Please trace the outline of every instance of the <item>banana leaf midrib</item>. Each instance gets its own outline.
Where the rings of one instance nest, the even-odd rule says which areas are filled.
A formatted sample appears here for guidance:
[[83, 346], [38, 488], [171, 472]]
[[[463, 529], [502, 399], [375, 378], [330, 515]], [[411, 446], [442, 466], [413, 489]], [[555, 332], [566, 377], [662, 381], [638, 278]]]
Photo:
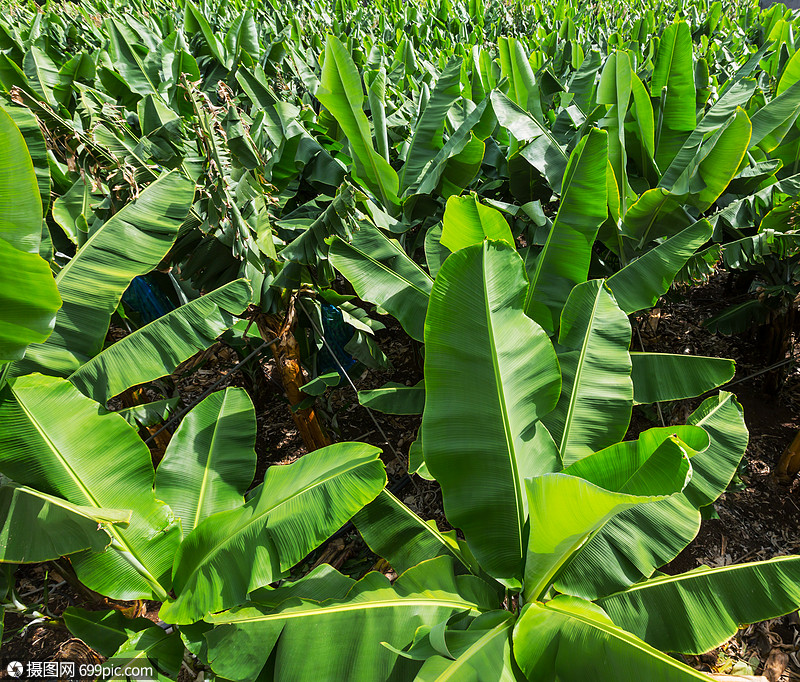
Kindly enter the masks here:
[[[494, 371], [495, 383], [499, 400], [510, 467], [513, 476], [514, 500], [518, 525], [516, 535], [519, 542], [519, 555], [521, 559], [524, 555], [524, 541], [523, 534], [525, 522], [525, 511], [514, 442], [514, 438], [511, 428], [502, 378], [498, 362], [498, 354], [496, 345], [487, 284], [487, 277], [482, 278], [485, 307], [485, 313], [490, 350], [489, 354], [491, 358]], [[485, 261], [487, 251], [484, 248], [482, 258]], [[484, 261], [483, 269], [486, 270], [486, 265]]]
[[[440, 607], [461, 609], [465, 607], [476, 611], [482, 611], [477, 604], [464, 600], [459, 601], [443, 599], [418, 599], [399, 598], [388, 600], [350, 602], [336, 606], [324, 607], [320, 601], [320, 608], [285, 613], [281, 612], [241, 618], [233, 618], [226, 620], [218, 616], [212, 615], [209, 621], [217, 625], [236, 625], [245, 623], [262, 622], [276, 620], [285, 620], [346, 612], [356, 610], [402, 607], [406, 608], [417, 607]], [[313, 602], [313, 600], [303, 600], [307, 602]]]

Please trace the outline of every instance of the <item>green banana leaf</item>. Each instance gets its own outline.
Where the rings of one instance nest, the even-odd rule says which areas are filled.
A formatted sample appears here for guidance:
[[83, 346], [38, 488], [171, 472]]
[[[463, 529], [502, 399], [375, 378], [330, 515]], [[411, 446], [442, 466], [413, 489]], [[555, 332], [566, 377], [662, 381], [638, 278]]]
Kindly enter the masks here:
[[528, 680], [558, 680], [562, 682], [582, 682], [598, 677], [598, 663], [602, 661], [602, 675], [618, 682], [688, 682], [692, 680], [708, 682], [708, 676], [674, 659], [617, 626], [599, 606], [575, 597], [560, 596], [546, 603], [532, 602], [525, 606], [515, 627], [513, 637], [513, 649], [516, 660]]
[[[123, 417], [129, 424], [135, 428], [152, 426], [162, 423], [167, 419], [169, 414], [179, 402], [180, 396], [175, 397], [120, 409], [115, 411], [118, 415]], [[102, 414], [105, 413], [102, 408], [98, 411]]]
[[694, 471], [693, 478], [684, 493], [697, 508], [711, 504], [726, 490], [736, 472], [748, 445], [749, 435], [744, 418], [743, 409], [732, 393], [722, 391], [717, 395], [707, 399], [687, 418], [687, 425], [699, 426], [707, 432], [710, 438], [709, 447], [691, 458]]
[[665, 29], [661, 36], [650, 87], [652, 97], [662, 96], [662, 89], [666, 86], [666, 97], [662, 99], [663, 107], [659, 115], [660, 124], [657, 131], [655, 159], [659, 168], [667, 168], [690, 134], [696, 128], [696, 91], [694, 79], [693, 50], [691, 32], [688, 24], [683, 21], [676, 21]]
[[282, 571], [289, 569], [343, 525], [360, 509], [378, 495], [386, 483], [386, 475], [376, 447], [358, 443], [338, 443], [308, 454], [290, 465], [269, 467], [263, 484], [253, 491], [243, 506], [208, 517], [186, 536], [175, 557], [172, 581], [177, 598], [164, 604], [160, 613], [163, 620], [178, 623], [191, 623], [212, 612], [228, 608], [243, 601], [248, 593], [279, 578]]
[[3, 264], [0, 276], [0, 364], [21, 359], [30, 343], [41, 343], [49, 336], [55, 323], [55, 315], [61, 303], [49, 266], [38, 254], [42, 230], [42, 206], [33, 165], [23, 135], [4, 108], [0, 113], [0, 139], [3, 143], [0, 149], [0, 258]]
[[[462, 190], [472, 179], [469, 174], [475, 169], [473, 163], [480, 164], [483, 158], [483, 151], [481, 151], [481, 160], [476, 159], [479, 142], [485, 152], [485, 147], [482, 143], [487, 135], [486, 128], [494, 125], [494, 114], [486, 97], [472, 112], [465, 116], [460, 126], [452, 133], [433, 159], [427, 163], [416, 181], [411, 184], [404, 194], [410, 198], [416, 194], [433, 194], [439, 186], [443, 185], [442, 196], [446, 196], [445, 185], [450, 192], [458, 185], [463, 184]], [[490, 122], [484, 126], [485, 120]]]
[[[460, 635], [473, 635], [458, 646], [454, 646], [448, 641], [444, 651], [440, 654], [429, 657], [415, 678], [415, 682], [481, 682], [485, 680], [492, 680], [496, 682], [514, 682], [519, 679], [511, 650], [511, 637], [515, 620], [512, 614], [504, 611], [484, 613], [472, 622], [467, 631], [455, 631]], [[486, 617], [492, 617], [492, 621], [501, 620], [495, 627], [483, 626], [479, 622]]]
[[730, 381], [735, 372], [735, 364], [733, 360], [700, 356], [661, 353], [631, 352], [630, 356], [632, 367], [631, 377], [633, 382], [634, 400], [636, 404], [642, 404], [690, 398], [700, 395]]
[[317, 98], [336, 120], [344, 133], [351, 147], [354, 165], [355, 175], [389, 208], [398, 203], [399, 180], [395, 171], [389, 164], [374, 148], [368, 120], [363, 110], [363, 93], [360, 75], [350, 55], [340, 41], [330, 33], [326, 39], [324, 60], [320, 87], [316, 94]]
[[[315, 678], [334, 680], [355, 679], [365, 682], [393, 679], [411, 679], [421, 664], [399, 656], [396, 651], [411, 643], [418, 627], [435, 625], [457, 612], [480, 613], [497, 607], [497, 597], [490, 587], [478, 578], [468, 575], [454, 576], [452, 560], [448, 557], [437, 557], [405, 571], [392, 585], [381, 573], [371, 572], [352, 587], [344, 599], [331, 599], [320, 602], [297, 598], [285, 601], [276, 609], [251, 604], [206, 617], [216, 628], [205, 635], [209, 645], [209, 659], [212, 670], [231, 680], [254, 680], [270, 655], [274, 657], [274, 682]], [[382, 646], [381, 641], [393, 647]]]
[[[165, 679], [170, 679], [177, 676], [183, 661], [184, 647], [178, 631], [174, 629], [169, 635], [164, 629], [156, 626], [140, 630], [132, 634], [128, 640], [120, 646], [111, 658], [115, 660], [123, 661], [121, 675], [125, 677], [125, 672], [129, 670], [136, 671], [149, 664], [157, 665], [157, 669], [170, 676]], [[135, 675], [134, 671], [131, 676]]]
[[87, 587], [115, 599], [166, 599], [170, 583], [169, 573], [181, 531], [170, 509], [155, 498], [152, 487], [154, 474], [150, 453], [133, 428], [116, 414], [98, 415], [97, 404], [81, 394], [68, 382], [59, 378], [33, 375], [19, 378], [3, 390], [0, 405], [0, 471], [18, 483], [66, 500], [74, 505], [102, 509], [124, 508], [132, 511], [130, 524], [124, 529], [113, 526], [106, 528], [112, 539], [111, 548], [103, 553], [87, 552], [73, 555], [71, 560], [78, 576]]
[[105, 20], [105, 27], [109, 43], [109, 54], [112, 63], [131, 91], [141, 96], [158, 93], [158, 86], [159, 76], [151, 61], [142, 58], [141, 53], [137, 49], [138, 41], [132, 43], [126, 32], [127, 27], [111, 18]]
[[561, 394], [556, 408], [542, 419], [556, 442], [561, 460], [565, 466], [621, 439], [627, 430], [632, 410], [634, 390], [631, 378], [631, 360], [627, 349], [630, 345], [631, 329], [627, 317], [619, 308], [602, 280], [592, 280], [578, 285], [571, 292], [562, 311], [558, 340], [558, 355], [562, 378]]
[[439, 242], [453, 253], [462, 248], [480, 243], [485, 239], [505, 242], [511, 246], [515, 246], [515, 242], [508, 223], [499, 211], [483, 204], [473, 195], [463, 197], [455, 196], [448, 198], [444, 214], [442, 234]]
[[399, 415], [413, 415], [422, 414], [424, 409], [425, 395], [424, 386], [421, 381], [417, 385], [409, 386], [388, 381], [382, 388], [369, 390], [362, 390], [358, 392], [358, 399], [360, 404], [383, 413]]
[[353, 230], [352, 240], [348, 243], [336, 236], [331, 240], [329, 258], [333, 266], [347, 278], [361, 299], [378, 304], [397, 319], [412, 338], [422, 342], [427, 306], [433, 281], [405, 252], [395, 240], [388, 239], [380, 230], [365, 221], [361, 221], [357, 229]]
[[676, 275], [694, 253], [710, 239], [713, 227], [704, 218], [653, 248], [637, 259], [626, 265], [607, 280], [606, 284], [613, 293], [618, 305], [627, 315], [655, 305], [659, 297], [668, 291]]
[[250, 302], [252, 293], [248, 280], [238, 279], [225, 285], [168, 313], [118, 341], [90, 359], [68, 377], [79, 390], [101, 404], [130, 387], [170, 374], [184, 361], [198, 352], [211, 346], [218, 336], [234, 325], [237, 315], [241, 314]]
[[800, 604], [800, 557], [781, 557], [767, 561], [747, 563], [711, 569], [704, 567], [675, 576], [663, 576], [634, 585], [622, 592], [601, 599], [597, 602], [617, 624], [661, 650], [689, 654], [704, 653], [723, 643], [745, 625], [779, 617], [797, 609]]
[[470, 561], [461, 551], [457, 540], [438, 531], [435, 520], [424, 521], [391, 493], [384, 489], [380, 494], [353, 517], [353, 522], [372, 551], [387, 560], [396, 573], [400, 574], [423, 561], [443, 554], [451, 556], [470, 571]]
[[[696, 174], [706, 186], [695, 193], [690, 179], [690, 189], [692, 193], [689, 198], [699, 211], [703, 212], [709, 209], [725, 190], [738, 172], [747, 151], [751, 144], [752, 125], [745, 111], [738, 107], [735, 113], [700, 151], [705, 154], [706, 146], [711, 147], [698, 166]], [[680, 184], [680, 177], [676, 185]]]
[[[736, 471], [747, 445], [747, 433], [741, 408], [731, 394], [723, 394], [708, 399], [689, 417], [687, 425], [651, 429], [642, 433], [637, 441], [629, 441], [612, 446], [569, 467], [565, 472], [576, 475], [587, 475], [583, 467], [599, 468], [590, 461], [594, 458], [615, 460], [633, 458], [639, 461], [645, 461], [667, 437], [676, 434], [682, 441], [691, 461], [693, 472], [692, 479], [681, 494], [663, 501], [635, 507], [614, 518], [582, 548], [555, 583], [559, 591], [591, 599], [615, 592], [652, 575], [655, 570], [670, 561], [684, 549], [699, 531], [701, 517], [699, 508], [712, 503], [726, 488]], [[706, 432], [705, 437], [698, 432], [698, 426]]]
[[540, 90], [524, 49], [522, 41], [516, 38], [501, 36], [498, 40], [498, 52], [502, 76], [508, 79], [508, 95], [511, 100], [522, 109], [528, 111], [536, 120], [543, 121], [543, 116], [540, 95]]
[[562, 194], [562, 183], [568, 166], [569, 158], [548, 127], [532, 116], [501, 92], [494, 89], [490, 95], [493, 110], [499, 124], [510, 132], [516, 140], [532, 143], [520, 149], [520, 154], [544, 176], [555, 193]]
[[593, 246], [598, 229], [607, 217], [606, 171], [607, 163], [607, 133], [593, 128], [578, 144], [572, 153], [563, 179], [561, 202], [548, 238], [537, 260], [525, 306], [525, 313], [539, 323], [549, 333], [556, 331], [561, 310], [574, 286], [586, 280]]
[[428, 103], [416, 123], [404, 164], [399, 175], [399, 191], [403, 193], [419, 180], [427, 165], [437, 154], [444, 145], [443, 135], [447, 113], [460, 96], [460, 78], [462, 62], [461, 58], [453, 58], [448, 63], [437, 80]]
[[56, 277], [56, 283], [64, 304], [56, 316], [55, 330], [46, 343], [31, 346], [25, 359], [14, 366], [17, 375], [34, 371], [66, 377], [100, 352], [112, 314], [119, 304], [122, 295], [132, 279], [153, 269], [167, 253], [192, 203], [194, 188], [192, 182], [175, 172], [163, 176], [144, 189], [136, 200], [128, 204], [105, 223], [86, 243]]
[[752, 126], [752, 133], [750, 141], [751, 148], [756, 147], [767, 153], [774, 151], [796, 120], [800, 111], [800, 80], [798, 80], [754, 113], [751, 120]]
[[[524, 314], [523, 306], [527, 285], [523, 262], [513, 248], [504, 243], [487, 241], [452, 254], [444, 263], [433, 286], [425, 332], [425, 381], [426, 401], [423, 419], [425, 464], [442, 487], [445, 510], [451, 523], [462, 530], [480, 565], [495, 578], [512, 581], [521, 577], [526, 518], [523, 479], [559, 470], [558, 453], [550, 435], [538, 420], [556, 405], [561, 383], [556, 355], [544, 331]], [[470, 481], [481, 480], [477, 488]]]
[[187, 535], [212, 514], [237, 508], [244, 504], [244, 494], [252, 482], [256, 465], [255, 443], [256, 431], [255, 411], [248, 395], [242, 388], [228, 388], [209, 395], [186, 415], [173, 435], [156, 472], [155, 491], [157, 497], [167, 503], [181, 522], [183, 534]]
[[[45, 216], [50, 204], [51, 182], [46, 143], [37, 118], [29, 109], [17, 106], [2, 106], [14, 122], [21, 132], [31, 158], [36, 178], [42, 205], [42, 212]], [[20, 183], [20, 176], [15, 176], [16, 182]]]
[[581, 478], [563, 474], [547, 474], [526, 481], [530, 519], [530, 536], [528, 541], [525, 566], [524, 595], [526, 600], [540, 599], [566, 564], [591, 535], [595, 534], [613, 517], [631, 507], [661, 500], [683, 490], [691, 474], [691, 465], [678, 439], [669, 438], [638, 468], [635, 461], [623, 462], [629, 464], [618, 490], [607, 490]]
[[615, 50], [609, 56], [603, 69], [597, 89], [597, 103], [611, 106], [603, 120], [604, 126], [609, 132], [608, 145], [608, 154], [618, 185], [619, 198], [622, 214], [626, 211], [628, 199], [632, 192], [628, 180], [625, 135], [625, 121], [632, 93], [632, 80], [634, 75], [629, 55], [626, 51]]
[[131, 516], [130, 511], [106, 509], [74, 505], [62, 499], [46, 494], [34, 489], [12, 483], [0, 485], [0, 562], [23, 563], [35, 563], [54, 559], [83, 550], [103, 551], [111, 544], [111, 538], [104, 528], [104, 524], [128, 524]]

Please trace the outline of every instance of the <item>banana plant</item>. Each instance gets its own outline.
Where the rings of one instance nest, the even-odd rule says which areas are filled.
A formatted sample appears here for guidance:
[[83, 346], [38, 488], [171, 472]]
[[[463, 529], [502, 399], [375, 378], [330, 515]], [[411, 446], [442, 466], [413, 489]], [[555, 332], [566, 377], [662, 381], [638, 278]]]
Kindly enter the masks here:
[[[135, 429], [117, 414], [106, 412], [63, 378], [31, 375], [10, 380], [0, 397], [0, 469], [7, 478], [0, 487], [1, 506], [10, 512], [3, 524], [2, 561], [37, 562], [67, 554], [79, 579], [91, 589], [115, 599], [155, 599], [162, 602], [161, 617], [189, 625], [210, 613], [242, 603], [248, 594], [278, 579], [381, 492], [387, 478], [376, 447], [358, 443], [339, 443], [306, 456], [294, 464], [271, 468], [261, 484], [250, 490], [255, 470], [256, 413], [245, 391], [231, 388], [208, 396], [189, 413], [176, 432], [157, 471]], [[162, 664], [159, 653], [163, 648], [183, 650], [178, 631], [148, 630], [131, 623], [109, 654], [122, 658], [147, 655]], [[93, 643], [100, 632], [99, 649], [104, 651], [112, 625], [100, 622], [90, 626], [93, 616], [80, 613], [66, 622]]]
[[[229, 679], [309, 679], [314, 675], [335, 676], [355, 664], [360, 679], [579, 680], [601, 656], [612, 679], [705, 680], [705, 676], [665, 652], [698, 653], [719, 645], [741, 625], [792, 611], [800, 601], [800, 557], [789, 557], [668, 576], [656, 572], [690, 542], [699, 527], [700, 507], [714, 502], [733, 475], [748, 441], [740, 406], [730, 393], [708, 398], [683, 426], [650, 429], [634, 439], [565, 460], [545, 425], [564, 388], [556, 350], [544, 330], [524, 313], [528, 281], [522, 258], [507, 243], [487, 241], [461, 249], [445, 261], [434, 284], [425, 327], [426, 399], [423, 421], [425, 460], [442, 487], [446, 514], [464, 537], [438, 531], [385, 490], [353, 518], [371, 549], [384, 558], [401, 574], [393, 585], [375, 571], [356, 582], [324, 566], [296, 582], [252, 593], [246, 604], [207, 616], [205, 630], [193, 643], [216, 673]], [[605, 291], [605, 307], [617, 305], [602, 281], [575, 286], [562, 314], [561, 329], [592, 331], [567, 320], [593, 305], [587, 298], [591, 292]], [[627, 354], [627, 340], [612, 331], [620, 322], [606, 310], [596, 316], [597, 333]], [[621, 418], [598, 401], [595, 407], [609, 425]], [[597, 431], [592, 421], [576, 420], [574, 427]]]

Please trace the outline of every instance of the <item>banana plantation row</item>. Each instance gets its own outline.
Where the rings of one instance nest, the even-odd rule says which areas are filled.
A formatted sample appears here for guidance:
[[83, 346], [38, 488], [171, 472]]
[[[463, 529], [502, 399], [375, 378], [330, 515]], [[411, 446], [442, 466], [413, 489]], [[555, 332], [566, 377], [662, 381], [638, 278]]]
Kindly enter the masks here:
[[[800, 278], [795, 216], [800, 195], [800, 21], [781, 3], [762, 11], [755, 1], [596, 3], [532, 0], [267, 0], [123, 0], [80, 2], [6, 2], [0, 25], [0, 363], [0, 546], [5, 610], [20, 609], [12, 567], [65, 557], [80, 584], [112, 600], [157, 600], [161, 625], [114, 610], [67, 609], [58, 621], [103, 656], [153, 662], [165, 680], [203, 670], [207, 680], [708, 680], [673, 654], [698, 654], [720, 645], [742, 625], [787, 614], [800, 606], [800, 556], [672, 575], [659, 572], [698, 534], [701, 518], [732, 481], [749, 441], [741, 406], [723, 387], [735, 373], [730, 359], [633, 351], [631, 315], [652, 308], [674, 283], [698, 282], [720, 268], [751, 273], [757, 293], [704, 323], [709, 332], [731, 333], [789, 316]], [[177, 403], [173, 397], [138, 405], [135, 387], [154, 386], [219, 338], [249, 353], [256, 329], [269, 345], [307, 455], [256, 477], [256, 410], [241, 387], [215, 391], [188, 411], [158, 460], [145, 444]], [[313, 398], [389, 361], [375, 338], [388, 314], [424, 354], [424, 381], [360, 392], [360, 402], [381, 413], [422, 415], [422, 426], [407, 453], [408, 473], [438, 482], [452, 532], [420, 517], [389, 491], [380, 449], [361, 442], [332, 442]], [[351, 520], [369, 548], [400, 576], [371, 571], [357, 580], [324, 563], [298, 579], [290, 570]], [[651, 428], [625, 441], [634, 406], [706, 396], [684, 424]], [[767, 353], [780, 360], [790, 327]]]

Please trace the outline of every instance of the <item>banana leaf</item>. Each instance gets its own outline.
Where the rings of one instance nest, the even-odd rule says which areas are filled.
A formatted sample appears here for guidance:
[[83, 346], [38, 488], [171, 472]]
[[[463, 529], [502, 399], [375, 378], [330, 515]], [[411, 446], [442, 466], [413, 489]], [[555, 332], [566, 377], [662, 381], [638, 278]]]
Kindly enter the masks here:
[[53, 377], [34, 375], [19, 378], [3, 390], [0, 406], [0, 471], [18, 483], [66, 500], [74, 505], [99, 509], [131, 509], [131, 523], [124, 529], [112, 525], [106, 528], [112, 540], [110, 549], [104, 552], [86, 552], [73, 555], [71, 560], [78, 576], [87, 587], [115, 599], [166, 599], [170, 583], [169, 573], [181, 531], [170, 509], [154, 497], [153, 488], [154, 471], [149, 451], [133, 429], [117, 414], [98, 415], [97, 404], [81, 394], [67, 381]]
[[90, 359], [69, 376], [69, 381], [85, 394], [102, 404], [112, 397], [129, 388], [172, 373], [184, 361], [212, 345], [217, 337], [234, 325], [237, 315], [242, 313], [251, 300], [252, 291], [247, 280], [241, 279], [227, 284], [168, 313], [121, 339]]
[[397, 319], [412, 338], [422, 341], [427, 306], [432, 284], [432, 280], [405, 252], [395, 240], [388, 239], [380, 230], [365, 221], [361, 221], [354, 231], [350, 243], [335, 236], [330, 243], [329, 258], [333, 266], [349, 280], [360, 298], [378, 304]]
[[352, 587], [344, 599], [330, 599], [321, 602], [298, 598], [285, 601], [276, 609], [252, 603], [206, 618], [217, 627], [205, 636], [209, 644], [209, 662], [214, 671], [230, 680], [253, 680], [258, 674], [270, 655], [274, 656], [274, 678], [276, 682], [317, 677], [330, 680], [353, 679], [365, 682], [393, 679], [411, 679], [421, 664], [401, 657], [394, 651], [411, 643], [417, 629], [422, 626], [433, 626], [457, 612], [479, 613], [496, 607], [497, 596], [482, 580], [470, 575], [454, 576], [452, 560], [448, 557], [439, 557], [422, 563], [403, 573], [392, 585], [381, 573], [371, 572]]
[[542, 419], [556, 442], [562, 463], [566, 466], [622, 438], [627, 430], [632, 410], [634, 389], [631, 377], [631, 361], [628, 351], [631, 335], [630, 323], [600, 279], [592, 280], [574, 287], [563, 309], [558, 339], [558, 355], [562, 378], [561, 394], [556, 408]]
[[635, 585], [622, 592], [600, 599], [598, 603], [616, 623], [661, 650], [689, 654], [701, 654], [723, 643], [745, 625], [779, 617], [797, 609], [800, 604], [800, 557], [780, 557], [768, 561], [747, 563], [711, 569], [703, 567], [675, 576], [658, 577]]
[[[544, 331], [524, 314], [523, 306], [527, 285], [523, 262], [513, 248], [502, 242], [486, 241], [453, 254], [444, 263], [433, 286], [425, 332], [425, 383], [426, 401], [423, 419], [425, 464], [442, 486], [445, 510], [452, 524], [463, 531], [471, 550], [485, 570], [496, 579], [511, 580], [521, 578], [526, 519], [523, 479], [558, 470], [558, 453], [550, 435], [538, 420], [556, 405], [561, 382], [556, 355]], [[481, 487], [469, 483], [481, 479]]]
[[558, 680], [562, 682], [582, 682], [597, 676], [598, 662], [602, 662], [603, 675], [619, 682], [638, 682], [645, 679], [649, 682], [688, 682], [692, 680], [708, 682], [708, 676], [670, 657], [614, 624], [600, 607], [576, 597], [560, 596], [544, 604], [535, 601], [524, 607], [513, 634], [513, 650], [517, 662], [529, 680]]
[[548, 333], [556, 332], [561, 311], [573, 287], [586, 280], [591, 256], [591, 251], [598, 229], [607, 217], [606, 173], [607, 159], [607, 133], [593, 128], [578, 144], [572, 153], [564, 176], [560, 206], [547, 240], [537, 260], [525, 306], [526, 314], [543, 326]]
[[86, 243], [56, 277], [56, 283], [64, 304], [56, 316], [55, 330], [46, 343], [31, 346], [25, 359], [14, 366], [16, 375], [36, 371], [59, 376], [67, 376], [101, 351], [112, 314], [119, 304], [122, 295], [132, 279], [153, 269], [165, 256], [190, 208], [194, 192], [193, 184], [175, 171], [161, 177], [146, 188], [135, 201], [128, 204], [105, 223]]
[[187, 535], [212, 514], [237, 508], [244, 504], [244, 494], [252, 482], [255, 473], [256, 457], [254, 449], [256, 433], [256, 420], [254, 408], [246, 391], [236, 388], [228, 388], [211, 394], [191, 410], [184, 418], [170, 440], [163, 458], [156, 471], [155, 490], [157, 497], [167, 503], [181, 522], [183, 534]]
[[83, 550], [104, 551], [111, 543], [111, 538], [105, 529], [105, 524], [126, 524], [130, 521], [131, 511], [100, 509], [94, 507], [74, 505], [60, 498], [46, 494], [34, 489], [12, 483], [0, 484], [0, 562], [23, 563], [36, 563], [54, 559]]
[[389, 208], [398, 203], [399, 180], [395, 171], [389, 164], [374, 148], [368, 120], [363, 110], [363, 92], [360, 76], [350, 55], [340, 41], [335, 36], [328, 34], [325, 45], [325, 56], [320, 87], [316, 94], [317, 98], [336, 120], [347, 138], [351, 148], [356, 176]]
[[390, 492], [384, 489], [376, 499], [367, 505], [353, 517], [353, 522], [372, 551], [386, 559], [398, 574], [402, 573], [425, 560], [441, 555], [451, 556], [470, 571], [470, 560], [462, 553], [457, 540], [439, 531], [434, 520], [424, 521]]
[[635, 403], [639, 404], [684, 399], [700, 395], [730, 381], [735, 372], [735, 364], [733, 360], [700, 356], [661, 353], [633, 352], [629, 355], [632, 363], [632, 377]]
[[508, 223], [500, 212], [493, 208], [483, 204], [474, 196], [467, 196], [463, 197], [453, 196], [448, 199], [444, 213], [442, 234], [439, 242], [452, 252], [471, 245], [480, 243], [485, 239], [504, 241], [511, 246], [515, 246], [515, 242]]
[[378, 456], [380, 451], [372, 446], [355, 443], [339, 443], [308, 454], [290, 465], [269, 467], [263, 484], [253, 491], [243, 506], [209, 516], [187, 535], [175, 556], [173, 572], [173, 583], [176, 599], [163, 604], [159, 615], [168, 622], [191, 623], [212, 612], [243, 602], [248, 592], [273, 582], [348, 521], [355, 513], [379, 494], [386, 482], [386, 474]]

